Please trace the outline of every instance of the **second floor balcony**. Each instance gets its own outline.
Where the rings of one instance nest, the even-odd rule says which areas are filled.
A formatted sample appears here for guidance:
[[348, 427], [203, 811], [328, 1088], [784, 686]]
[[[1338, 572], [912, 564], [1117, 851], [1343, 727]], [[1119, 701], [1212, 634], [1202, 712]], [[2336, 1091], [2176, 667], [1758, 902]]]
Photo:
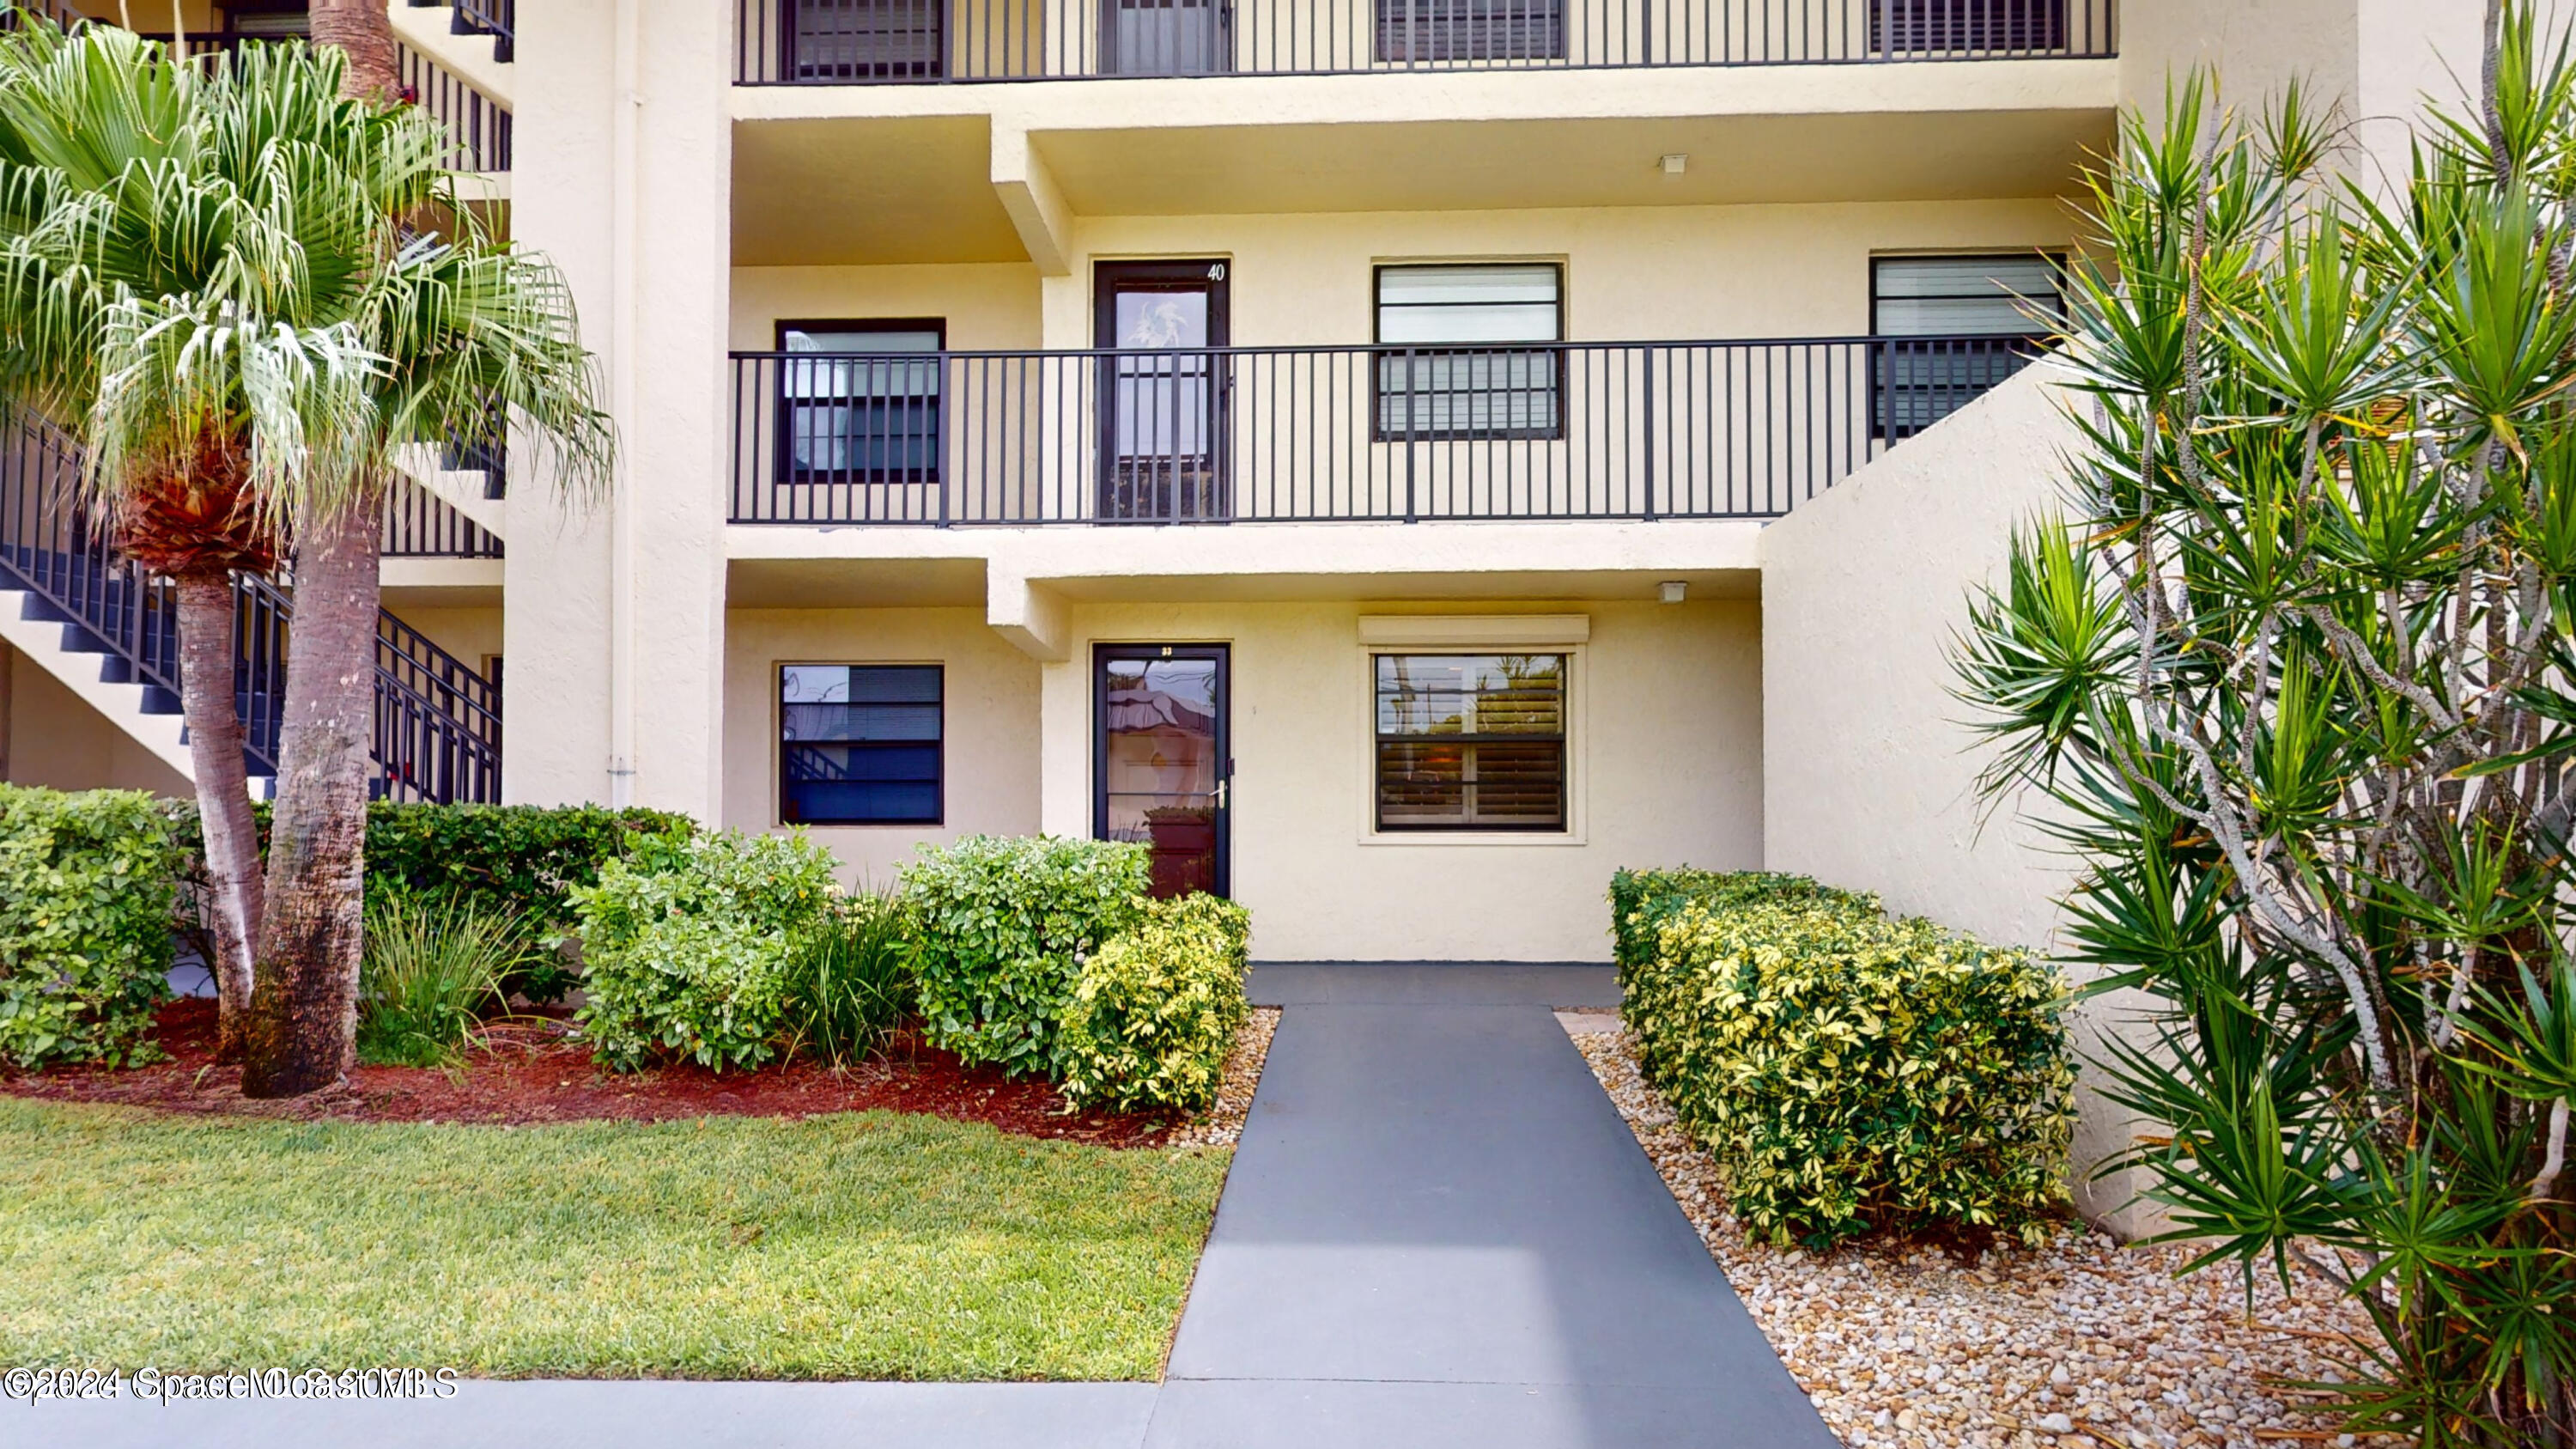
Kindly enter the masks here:
[[733, 353], [731, 523], [805, 525], [1108, 525], [1777, 517], [2019, 372], [2045, 344], [2030, 334], [1567, 344], [1499, 346], [1216, 347], [1025, 352]]
[[1152, 76], [1315, 75], [1386, 72], [1756, 65], [2110, 57], [2117, 54], [2116, 0], [737, 0], [736, 82], [749, 85], [979, 82]]

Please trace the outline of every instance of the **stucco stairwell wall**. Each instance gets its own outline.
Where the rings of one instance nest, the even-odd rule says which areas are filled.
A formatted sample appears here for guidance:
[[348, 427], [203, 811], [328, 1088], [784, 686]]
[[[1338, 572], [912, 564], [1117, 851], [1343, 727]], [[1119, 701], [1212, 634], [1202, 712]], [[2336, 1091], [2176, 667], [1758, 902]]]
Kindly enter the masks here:
[[[2074, 399], [2040, 367], [2026, 372], [1764, 530], [1762, 545], [1765, 866], [1880, 894], [1892, 911], [1930, 918], [1994, 942], [2050, 948], [2072, 869], [2010, 801], [1988, 808], [1974, 789], [1985, 756], [1955, 696], [1948, 650], [1964, 623], [1971, 586], [2001, 579], [2013, 527], [2048, 509], [2057, 496], [2060, 454], [2075, 438], [2064, 408]], [[2075, 1176], [2079, 1206], [2124, 1233], [2141, 1228], [2125, 1180], [2088, 1181], [2089, 1166], [2128, 1138], [2134, 1124], [2089, 1087], [2082, 1093]], [[2135, 1011], [2115, 999], [2085, 1006], [2077, 1038], [2088, 1055], [2099, 1033]]]

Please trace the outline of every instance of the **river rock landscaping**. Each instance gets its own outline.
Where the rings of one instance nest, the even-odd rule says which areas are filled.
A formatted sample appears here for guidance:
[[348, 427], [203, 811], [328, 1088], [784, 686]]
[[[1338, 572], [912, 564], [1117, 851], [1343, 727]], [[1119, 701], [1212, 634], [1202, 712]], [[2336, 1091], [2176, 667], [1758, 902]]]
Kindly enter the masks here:
[[2123, 1246], [2102, 1232], [2071, 1224], [2035, 1248], [2002, 1238], [1969, 1259], [1947, 1246], [1862, 1242], [1822, 1257], [1752, 1241], [1728, 1211], [1720, 1169], [1683, 1131], [1660, 1093], [1642, 1077], [1628, 1032], [1584, 1030], [1570, 1022], [1574, 1041], [1775, 1349], [1833, 1430], [1855, 1449], [2252, 1449], [2302, 1443], [2383, 1449], [2402, 1441], [2345, 1436], [2307, 1407], [2319, 1397], [2298, 1384], [2337, 1381], [2371, 1331], [2365, 1319], [2315, 1279], [2296, 1279], [2294, 1296], [2261, 1279], [2249, 1306], [2236, 1275], [2222, 1268], [2179, 1279], [2183, 1250]]

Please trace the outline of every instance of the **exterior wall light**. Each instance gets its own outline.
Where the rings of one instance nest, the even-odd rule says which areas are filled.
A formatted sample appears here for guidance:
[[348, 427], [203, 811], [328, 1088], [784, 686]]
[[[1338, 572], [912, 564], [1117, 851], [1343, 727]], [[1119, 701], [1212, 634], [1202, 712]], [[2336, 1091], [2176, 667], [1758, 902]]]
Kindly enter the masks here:
[[1658, 585], [1658, 593], [1660, 601], [1665, 604], [1679, 604], [1685, 602], [1688, 586], [1686, 581], [1664, 581]]
[[1661, 156], [1659, 165], [1663, 173], [1669, 175], [1681, 175], [1685, 173], [1688, 159], [1686, 153], [1670, 153]]

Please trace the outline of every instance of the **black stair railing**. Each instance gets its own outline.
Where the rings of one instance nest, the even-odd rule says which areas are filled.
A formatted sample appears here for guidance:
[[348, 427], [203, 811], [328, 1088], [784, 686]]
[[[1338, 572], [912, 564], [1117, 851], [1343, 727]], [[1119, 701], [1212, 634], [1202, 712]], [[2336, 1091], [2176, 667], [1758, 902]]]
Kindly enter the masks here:
[[458, 34], [485, 34], [495, 38], [494, 59], [502, 64], [514, 61], [515, 0], [457, 0], [451, 31]]
[[402, 81], [414, 102], [443, 124], [456, 150], [450, 162], [458, 170], [482, 173], [510, 172], [512, 165], [514, 120], [511, 111], [425, 55], [407, 46], [397, 45], [397, 60]]
[[[181, 712], [176, 590], [115, 552], [85, 501], [79, 448], [50, 425], [21, 413], [0, 421], [0, 586], [25, 593], [29, 615], [64, 625], [66, 647], [103, 656], [104, 678], [144, 685], [144, 709], [161, 715]], [[499, 687], [389, 612], [379, 611], [376, 683], [375, 794], [402, 800], [497, 802], [500, 789], [500, 696]], [[283, 714], [292, 596], [267, 579], [236, 574], [236, 695], [245, 733], [245, 762], [254, 777], [275, 777]]]

